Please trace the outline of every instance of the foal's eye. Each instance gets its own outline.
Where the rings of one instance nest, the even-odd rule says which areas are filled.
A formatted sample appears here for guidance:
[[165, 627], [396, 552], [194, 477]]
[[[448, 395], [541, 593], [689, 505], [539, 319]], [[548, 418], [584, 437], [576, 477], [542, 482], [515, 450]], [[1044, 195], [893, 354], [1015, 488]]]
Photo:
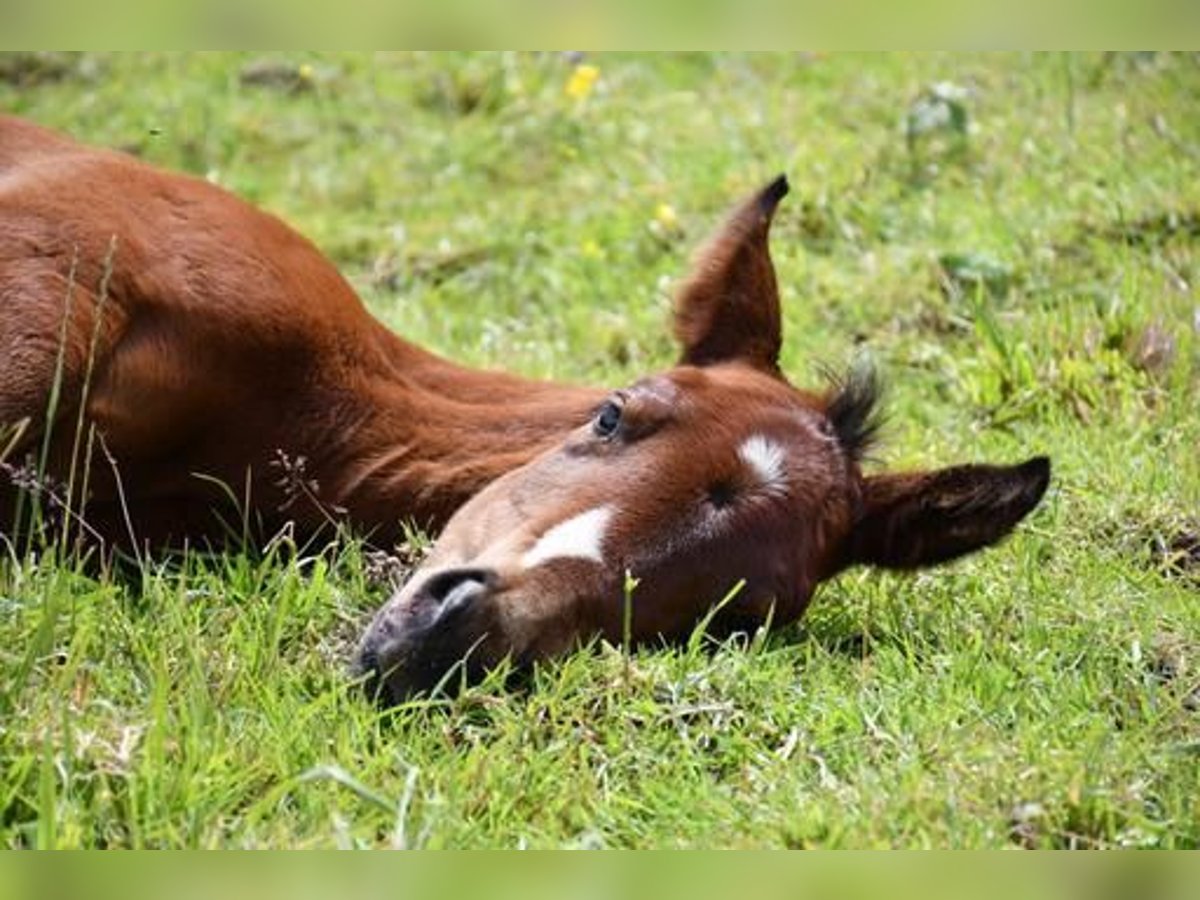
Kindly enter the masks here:
[[612, 436], [616, 431], [620, 423], [622, 414], [622, 408], [617, 402], [609, 400], [598, 411], [593, 421], [593, 431], [597, 436], [606, 438]]

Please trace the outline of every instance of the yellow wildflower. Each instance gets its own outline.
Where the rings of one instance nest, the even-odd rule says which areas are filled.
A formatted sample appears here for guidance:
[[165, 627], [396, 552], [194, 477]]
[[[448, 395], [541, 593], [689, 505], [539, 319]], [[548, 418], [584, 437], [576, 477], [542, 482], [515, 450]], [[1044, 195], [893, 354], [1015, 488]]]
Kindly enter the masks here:
[[655, 219], [664, 229], [671, 230], [676, 230], [678, 226], [678, 217], [676, 211], [670, 204], [665, 203], [661, 203], [657, 205], [655, 212]]
[[578, 64], [574, 69], [564, 88], [566, 94], [577, 101], [582, 101], [588, 97], [600, 75], [598, 67], [586, 64]]
[[647, 222], [647, 227], [650, 233], [660, 239], [669, 241], [680, 235], [682, 231], [677, 213], [673, 206], [665, 202], [661, 202], [656, 205], [652, 218]]
[[314, 80], [315, 72], [313, 66], [307, 63], [303, 63], [298, 68], [298, 76], [301, 81], [306, 83], [310, 83]]
[[580, 246], [580, 252], [582, 256], [588, 259], [599, 260], [603, 259], [605, 255], [604, 251], [594, 239], [585, 239]]

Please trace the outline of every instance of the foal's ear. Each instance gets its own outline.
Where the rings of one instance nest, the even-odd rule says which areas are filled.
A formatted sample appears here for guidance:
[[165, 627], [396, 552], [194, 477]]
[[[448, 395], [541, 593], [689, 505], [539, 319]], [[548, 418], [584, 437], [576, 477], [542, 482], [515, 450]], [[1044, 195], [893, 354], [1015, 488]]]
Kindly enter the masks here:
[[849, 537], [838, 568], [860, 563], [898, 569], [911, 569], [947, 561], [998, 541], [1035, 507], [1046, 490], [1050, 475], [1050, 460], [1045, 457], [1037, 457], [1015, 466], [967, 465], [927, 472], [878, 475], [864, 479], [862, 511]]
[[780, 176], [732, 212], [722, 227], [699, 250], [693, 260], [691, 273], [675, 297], [674, 333], [682, 346], [681, 364], [703, 365], [737, 359], [773, 373], [778, 372], [777, 359], [781, 344], [780, 308], [775, 274], [768, 247], [769, 226], [777, 206], [789, 189], [786, 178]]

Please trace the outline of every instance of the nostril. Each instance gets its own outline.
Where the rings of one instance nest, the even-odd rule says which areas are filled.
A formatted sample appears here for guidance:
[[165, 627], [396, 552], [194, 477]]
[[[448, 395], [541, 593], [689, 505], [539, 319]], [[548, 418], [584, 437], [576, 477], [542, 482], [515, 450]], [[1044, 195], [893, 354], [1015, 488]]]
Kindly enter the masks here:
[[441, 605], [437, 616], [440, 618], [464, 608], [478, 597], [489, 592], [496, 580], [496, 575], [491, 569], [475, 568], [461, 568], [442, 571], [430, 577], [422, 589], [422, 594]]
[[377, 648], [367, 645], [360, 650], [351, 668], [351, 675], [368, 699], [386, 706], [391, 703], [391, 693], [381, 671], [380, 658]]
[[373, 646], [369, 645], [361, 648], [355, 660], [351, 670], [352, 676], [358, 678], [366, 676], [377, 676], [379, 669], [379, 655], [377, 649]]

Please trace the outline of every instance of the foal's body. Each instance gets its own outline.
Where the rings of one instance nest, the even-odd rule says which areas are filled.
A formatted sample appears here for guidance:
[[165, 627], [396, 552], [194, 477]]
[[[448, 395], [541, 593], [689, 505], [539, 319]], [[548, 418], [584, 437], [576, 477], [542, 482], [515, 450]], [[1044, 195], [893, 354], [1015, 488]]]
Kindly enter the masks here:
[[[86, 504], [73, 500], [87, 525], [109, 541], [162, 544], [217, 537], [242, 503], [251, 508], [261, 537], [290, 521], [309, 533], [333, 516], [343, 516], [384, 542], [398, 536], [404, 519], [437, 530], [461, 504], [498, 475], [519, 466], [587, 417], [602, 393], [461, 368], [400, 339], [373, 318], [341, 275], [307, 240], [278, 220], [205, 181], [161, 171], [120, 153], [90, 148], [27, 122], [0, 117], [0, 428], [26, 423], [6, 462], [12, 466], [40, 448], [49, 427], [49, 483], [61, 494], [73, 468], [80, 474], [88, 435], [75, 440], [82, 403], [84, 429], [96, 428]], [[13, 486], [0, 475], [0, 534], [13, 525]], [[61, 385], [53, 414], [46, 422], [56, 377]], [[100, 451], [100, 436], [117, 466]]]

